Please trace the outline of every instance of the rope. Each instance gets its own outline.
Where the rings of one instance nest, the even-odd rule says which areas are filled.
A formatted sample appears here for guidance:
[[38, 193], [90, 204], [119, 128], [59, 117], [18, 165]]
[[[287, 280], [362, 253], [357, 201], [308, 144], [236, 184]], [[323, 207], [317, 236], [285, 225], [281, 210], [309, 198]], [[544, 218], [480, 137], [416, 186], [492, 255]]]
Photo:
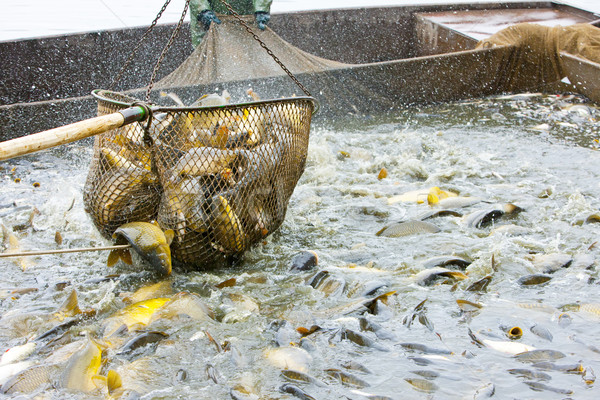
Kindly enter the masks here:
[[116, 85], [122, 77], [126, 69], [131, 63], [134, 57], [142, 44], [147, 37], [156, 25], [159, 20], [169, 4], [171, 0], [167, 0], [151, 24], [147, 29], [143, 35], [134, 49], [130, 53], [128, 58], [122, 67], [116, 78], [113, 80], [109, 86], [109, 89], [113, 90]]
[[164, 59], [168, 50], [169, 50], [180, 31], [186, 14], [189, 7], [190, 0], [185, 0], [185, 6], [179, 21], [168, 42], [163, 49], [154, 67], [148, 87], [146, 93], [146, 101], [148, 102], [150, 97], [150, 93], [154, 84], [154, 81], [158, 72], [158, 70]]
[[125, 245], [117, 245], [101, 247], [89, 248], [78, 248], [68, 249], [50, 250], [30, 251], [26, 251], [15, 253], [4, 253], [0, 254], [0, 258], [11, 257], [16, 257], [29, 256], [40, 255], [55, 254], [68, 253], [83, 252], [98, 251], [111, 250], [126, 249], [131, 248], [131, 244]]
[[312, 97], [310, 93], [298, 80], [291, 72], [267, 46], [252, 30], [240, 16], [225, 0], [220, 0], [220, 1], [236, 19], [256, 41], [258, 41], [260, 45], [273, 59], [282, 69], [300, 88], [307, 96]]

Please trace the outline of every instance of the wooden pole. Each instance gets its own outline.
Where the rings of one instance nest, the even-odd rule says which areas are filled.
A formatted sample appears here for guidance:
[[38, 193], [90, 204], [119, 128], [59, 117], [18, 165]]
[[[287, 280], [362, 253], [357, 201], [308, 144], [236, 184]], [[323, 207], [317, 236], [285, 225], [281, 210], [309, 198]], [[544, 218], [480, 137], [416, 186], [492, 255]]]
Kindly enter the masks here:
[[0, 254], [0, 258], [9, 257], [15, 257], [30, 256], [41, 255], [54, 254], [69, 253], [82, 252], [99, 251], [110, 250], [127, 249], [132, 247], [129, 243], [125, 245], [117, 245], [100, 247], [86, 248], [79, 248], [65, 249], [51, 250], [29, 251], [18, 252], [10, 253], [4, 253]]
[[145, 109], [139, 106], [134, 106], [114, 113], [93, 118], [56, 128], [2, 142], [0, 142], [0, 161], [28, 154], [60, 145], [69, 143], [102, 133], [134, 122], [144, 120], [147, 116]]

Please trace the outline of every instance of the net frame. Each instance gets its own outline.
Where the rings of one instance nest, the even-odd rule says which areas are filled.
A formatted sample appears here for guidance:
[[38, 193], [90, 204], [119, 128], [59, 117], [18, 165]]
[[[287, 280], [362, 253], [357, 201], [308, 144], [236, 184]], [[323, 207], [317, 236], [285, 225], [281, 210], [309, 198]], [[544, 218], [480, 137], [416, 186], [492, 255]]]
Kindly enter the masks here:
[[[206, 268], [223, 260], [232, 261], [238, 259], [243, 253], [278, 229], [284, 220], [291, 195], [304, 170], [309, 140], [311, 118], [317, 107], [316, 99], [306, 96], [210, 106], [169, 107], [152, 105], [149, 121], [124, 126], [95, 137], [94, 153], [84, 192], [84, 205], [94, 224], [105, 237], [111, 237], [118, 226], [128, 222], [156, 220], [163, 230], [172, 229], [176, 235], [170, 247], [175, 262], [198, 268]], [[121, 93], [96, 89], [92, 94], [98, 100], [98, 114], [103, 115], [119, 111], [136, 103], [137, 99]]]

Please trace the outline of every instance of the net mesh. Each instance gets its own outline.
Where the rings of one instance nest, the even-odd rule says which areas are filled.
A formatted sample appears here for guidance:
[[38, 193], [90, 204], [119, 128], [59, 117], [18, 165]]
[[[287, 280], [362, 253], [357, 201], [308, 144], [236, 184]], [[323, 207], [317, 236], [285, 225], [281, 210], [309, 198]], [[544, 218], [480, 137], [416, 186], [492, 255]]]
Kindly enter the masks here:
[[[93, 158], [85, 187], [84, 204], [96, 227], [108, 239], [119, 225], [129, 222], [156, 220], [163, 230], [172, 229], [175, 234], [171, 247], [173, 259], [187, 265], [205, 267], [220, 260], [235, 258], [278, 228], [284, 220], [289, 199], [305, 165], [311, 119], [315, 104], [311, 97], [292, 98], [210, 107], [154, 107], [150, 122], [130, 124], [95, 137]], [[122, 94], [108, 91], [96, 91], [99, 115], [109, 114], [130, 106], [136, 99]]]

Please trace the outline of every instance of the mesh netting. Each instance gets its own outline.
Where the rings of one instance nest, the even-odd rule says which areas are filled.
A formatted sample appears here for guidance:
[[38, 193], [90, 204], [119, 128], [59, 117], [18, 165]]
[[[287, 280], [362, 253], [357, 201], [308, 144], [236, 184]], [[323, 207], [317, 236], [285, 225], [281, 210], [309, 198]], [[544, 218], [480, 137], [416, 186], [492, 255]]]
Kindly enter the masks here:
[[[127, 222], [157, 220], [163, 230], [172, 229], [176, 235], [171, 245], [172, 257], [181, 263], [203, 267], [220, 259], [238, 256], [278, 228], [284, 220], [289, 199], [304, 169], [314, 100], [310, 96], [212, 107], [154, 107], [151, 122], [136, 123], [113, 130], [95, 137], [94, 154], [84, 192], [84, 204], [95, 225], [104, 236], [110, 237], [117, 227]], [[99, 115], [111, 113], [130, 106], [136, 99], [115, 92], [96, 91]]]

